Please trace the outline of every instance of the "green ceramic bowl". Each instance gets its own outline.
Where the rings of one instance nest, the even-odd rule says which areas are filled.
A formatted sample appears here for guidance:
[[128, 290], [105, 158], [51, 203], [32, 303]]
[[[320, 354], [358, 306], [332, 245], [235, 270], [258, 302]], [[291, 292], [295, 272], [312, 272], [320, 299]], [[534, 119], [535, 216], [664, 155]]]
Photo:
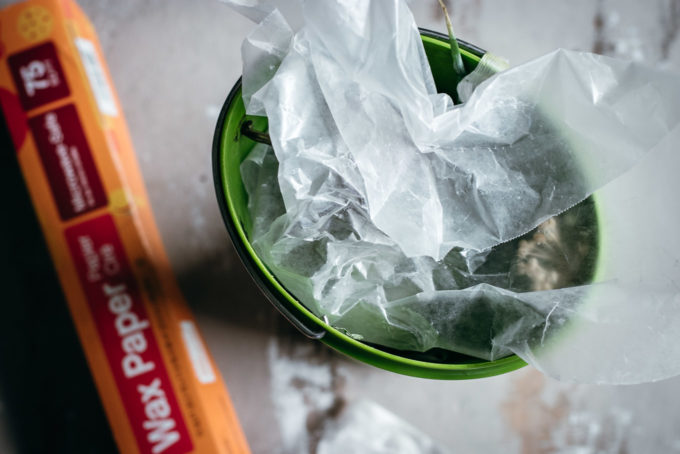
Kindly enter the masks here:
[[[240, 133], [242, 123], [246, 120], [245, 110], [241, 95], [241, 80], [233, 88], [224, 105], [218, 120], [213, 145], [213, 172], [218, 201], [224, 221], [238, 255], [260, 288], [280, 313], [309, 338], [318, 340], [355, 359], [390, 371], [411, 376], [435, 379], [470, 379], [492, 376], [512, 371], [524, 366], [525, 362], [515, 355], [492, 361], [486, 361], [460, 354], [440, 351], [423, 354], [393, 350], [360, 342], [335, 329], [316, 316], [286, 290], [255, 253], [245, 233], [250, 222], [247, 206], [247, 195], [241, 179], [240, 165], [256, 143]], [[447, 36], [421, 29], [425, 49], [439, 92], [454, 93], [450, 50]], [[459, 40], [466, 70], [473, 71], [485, 51]], [[266, 130], [266, 118], [248, 117], [257, 130]]]

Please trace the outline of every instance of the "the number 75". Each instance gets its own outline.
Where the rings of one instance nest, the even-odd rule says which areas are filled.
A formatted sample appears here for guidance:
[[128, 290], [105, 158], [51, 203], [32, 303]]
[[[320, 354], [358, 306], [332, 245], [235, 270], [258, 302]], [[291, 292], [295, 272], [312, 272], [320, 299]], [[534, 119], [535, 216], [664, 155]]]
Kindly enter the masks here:
[[32, 61], [26, 66], [22, 66], [20, 69], [20, 73], [23, 80], [25, 89], [28, 96], [33, 96], [37, 90], [45, 89], [50, 87], [50, 80], [46, 78], [47, 70], [45, 63], [38, 61]]

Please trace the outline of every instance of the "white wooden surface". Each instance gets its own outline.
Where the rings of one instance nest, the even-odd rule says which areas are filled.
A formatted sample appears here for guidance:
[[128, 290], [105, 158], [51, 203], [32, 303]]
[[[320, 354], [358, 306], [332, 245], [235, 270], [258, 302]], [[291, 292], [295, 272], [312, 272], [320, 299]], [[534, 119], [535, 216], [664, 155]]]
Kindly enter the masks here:
[[[303, 338], [279, 317], [256, 289], [236, 257], [221, 220], [214, 194], [211, 170], [211, 143], [215, 122], [224, 99], [240, 73], [240, 43], [253, 25], [214, 0], [79, 0], [97, 28], [134, 141], [153, 206], [172, 264], [228, 385], [253, 453], [312, 454], [325, 415], [333, 413], [342, 403], [361, 398], [372, 399], [458, 453], [680, 453], [680, 379], [632, 387], [577, 386], [553, 381], [530, 369], [488, 379], [463, 382], [436, 382], [400, 376], [353, 362]], [[680, 69], [680, 0], [449, 0], [459, 37], [503, 56], [517, 64], [560, 47], [601, 52]], [[444, 31], [434, 0], [412, 0], [420, 26]], [[0, 423], [0, 452], [13, 452], [6, 440]]]

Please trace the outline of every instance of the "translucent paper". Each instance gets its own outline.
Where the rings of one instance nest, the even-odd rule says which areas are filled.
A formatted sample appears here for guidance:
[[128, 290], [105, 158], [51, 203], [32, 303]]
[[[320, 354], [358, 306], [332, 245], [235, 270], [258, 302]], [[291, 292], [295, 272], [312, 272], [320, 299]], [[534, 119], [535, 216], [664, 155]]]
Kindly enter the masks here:
[[[670, 177], [678, 168], [680, 82], [677, 77], [638, 65], [591, 54], [560, 50], [497, 75], [480, 84], [463, 105], [454, 106], [447, 94], [437, 94], [418, 31], [405, 2], [398, 0], [320, 0], [303, 4], [304, 26], [294, 33], [278, 11], [268, 16], [245, 42], [243, 92], [249, 114], [267, 115], [273, 147], [257, 146], [241, 167], [254, 226], [249, 236], [257, 252], [285, 287], [320, 317], [359, 340], [422, 353], [441, 348], [491, 360], [515, 353], [553, 376], [580, 381], [627, 383], [663, 378], [680, 373], [680, 346], [675, 340], [680, 324], [677, 283], [680, 253], [677, 235], [663, 229], [679, 217], [672, 195], [679, 184]], [[666, 187], [649, 184], [665, 172], [670, 172]]]
[[235, 10], [252, 20], [256, 22], [260, 22], [275, 9], [273, 1], [261, 0], [221, 0]]

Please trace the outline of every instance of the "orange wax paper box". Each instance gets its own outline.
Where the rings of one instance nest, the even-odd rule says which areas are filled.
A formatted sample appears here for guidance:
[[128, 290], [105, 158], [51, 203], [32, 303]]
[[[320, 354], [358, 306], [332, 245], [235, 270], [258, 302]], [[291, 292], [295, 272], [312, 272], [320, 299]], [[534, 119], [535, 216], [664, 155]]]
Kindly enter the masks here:
[[92, 24], [72, 0], [31, 0], [9, 6], [0, 12], [0, 103], [15, 148], [15, 152], [51, 254], [72, 317], [115, 438], [121, 453], [166, 454], [197, 453], [249, 453], [226, 389], [174, 279], [153, 218], [129, 136]]

